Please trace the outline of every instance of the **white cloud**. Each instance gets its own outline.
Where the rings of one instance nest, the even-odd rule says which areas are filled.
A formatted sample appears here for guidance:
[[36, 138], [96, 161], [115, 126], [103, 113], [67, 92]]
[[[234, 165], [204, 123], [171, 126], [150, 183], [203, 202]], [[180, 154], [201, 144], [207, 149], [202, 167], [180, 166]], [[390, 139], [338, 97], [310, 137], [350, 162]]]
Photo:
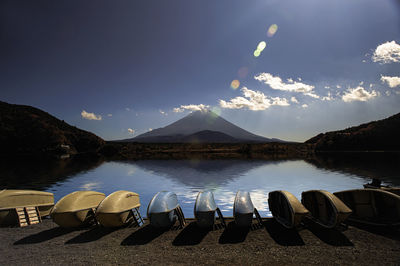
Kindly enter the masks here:
[[377, 46], [374, 53], [372, 56], [372, 61], [377, 62], [381, 63], [379, 64], [384, 64], [400, 62], [400, 45], [395, 42], [396, 41], [392, 41], [390, 42], [386, 42]]
[[112, 114], [107, 114], [108, 117], [112, 117]]
[[362, 81], [358, 84], [361, 86], [365, 83]]
[[330, 86], [326, 86], [323, 88], [328, 89], [330, 88]]
[[93, 113], [89, 113], [84, 110], [81, 113], [82, 118], [90, 120], [102, 120], [102, 119], [101, 115], [97, 115]]
[[291, 97], [291, 102], [298, 103], [299, 103], [297, 99], [295, 97]]
[[255, 79], [268, 85], [273, 89], [278, 90], [293, 92], [302, 93], [305, 95], [310, 96], [315, 98], [319, 98], [320, 97], [313, 92], [314, 86], [295, 81], [292, 81], [294, 80], [290, 78], [287, 80], [291, 83], [286, 83], [282, 81], [282, 79], [278, 76], [273, 76], [272, 74], [268, 73], [261, 73], [253, 77], [255, 78]]
[[385, 76], [381, 76], [381, 80], [383, 84], [384, 83], [386, 82], [390, 88], [394, 88], [395, 87], [400, 86], [400, 77], [394, 76], [395, 77]]
[[153, 130], [154, 129], [150, 128], [148, 130], [149, 132]]
[[128, 107], [125, 108], [126, 111], [130, 111], [131, 109]]
[[160, 109], [159, 110], [160, 114], [164, 115], [168, 115], [168, 114]]
[[385, 64], [395, 62], [400, 62], [400, 45], [395, 42], [396, 41], [390, 41], [392, 42], [388, 42], [381, 44], [376, 48], [372, 57], [373, 62], [378, 62], [381, 64]]
[[389, 96], [391, 95], [390, 91], [386, 91], [385, 93], [388, 97]]
[[132, 134], [132, 136], [135, 132], [135, 130], [131, 128], [128, 128], [129, 135], [130, 134]]
[[186, 110], [197, 111], [207, 111], [210, 107], [211, 106], [202, 104], [196, 105], [192, 104], [190, 105], [182, 105], [179, 107], [173, 109], [173, 112], [182, 112]]
[[341, 87], [341, 85], [336, 85], [336, 88], [340, 89]]
[[366, 91], [363, 87], [359, 86], [356, 88], [348, 88], [348, 89], [342, 97], [343, 101], [347, 102], [358, 101], [367, 101], [379, 95], [378, 94], [375, 90], [373, 90], [370, 92]]
[[303, 104], [302, 107], [303, 108], [307, 108], [309, 106], [307, 104]]
[[288, 106], [290, 105], [287, 99], [284, 98], [274, 97], [269, 98], [262, 93], [263, 92], [255, 91], [251, 90], [245, 87], [244, 86], [241, 90], [243, 94], [246, 98], [240, 96], [232, 99], [228, 102], [221, 100], [219, 101], [221, 108], [233, 109], [237, 109], [248, 108], [249, 110], [258, 111], [267, 109], [273, 105], [284, 106]]

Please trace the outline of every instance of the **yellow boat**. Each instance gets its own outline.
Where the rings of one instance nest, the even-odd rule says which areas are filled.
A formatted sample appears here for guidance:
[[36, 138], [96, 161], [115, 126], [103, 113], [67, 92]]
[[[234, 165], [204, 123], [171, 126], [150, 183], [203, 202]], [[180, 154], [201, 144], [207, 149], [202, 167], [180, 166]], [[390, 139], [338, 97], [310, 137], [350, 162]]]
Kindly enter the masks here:
[[20, 190], [6, 189], [0, 191], [0, 225], [4, 226], [7, 225], [12, 225], [18, 223], [18, 216], [15, 208], [37, 207], [39, 211], [39, 214], [41, 217], [49, 215], [51, 209], [54, 205], [54, 194], [49, 192], [45, 192], [32, 190]]
[[51, 211], [50, 215], [55, 223], [62, 227], [76, 227], [88, 224], [94, 220], [94, 216], [95, 210], [100, 203], [105, 197], [105, 194], [99, 192], [93, 191], [76, 191], [65, 196], [56, 203]]
[[268, 204], [269, 202], [269, 208], [272, 214], [277, 221], [282, 225], [287, 228], [294, 228], [298, 226], [302, 220], [304, 216], [308, 215], [310, 213], [295, 196], [291, 193], [287, 191], [280, 190], [274, 191], [269, 193]]
[[140, 226], [144, 223], [140, 216], [139, 211], [140, 203], [139, 194], [129, 191], [122, 190], [114, 192], [108, 196], [101, 202], [97, 208], [96, 213], [96, 218], [98, 222], [102, 225], [106, 227], [119, 227], [130, 223], [134, 221]]
[[302, 197], [301, 201], [304, 206], [308, 209], [316, 222], [322, 226], [328, 228], [333, 228], [347, 219], [351, 214], [352, 210], [348, 207], [337, 197], [331, 193], [327, 191], [323, 190], [312, 190], [308, 191], [302, 192]]

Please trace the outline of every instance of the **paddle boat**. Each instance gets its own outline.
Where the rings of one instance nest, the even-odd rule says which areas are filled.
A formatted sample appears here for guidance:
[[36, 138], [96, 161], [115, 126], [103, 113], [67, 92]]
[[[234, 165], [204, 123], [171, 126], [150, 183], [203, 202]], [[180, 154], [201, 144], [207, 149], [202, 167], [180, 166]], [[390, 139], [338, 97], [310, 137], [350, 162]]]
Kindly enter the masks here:
[[105, 194], [99, 192], [93, 191], [75, 191], [65, 196], [58, 201], [54, 206], [50, 214], [50, 215], [55, 223], [62, 227], [77, 227], [90, 224], [95, 222], [95, 210], [100, 203], [105, 198]]
[[313, 218], [313, 220], [322, 226], [328, 228], [333, 228], [335, 227], [344, 221], [350, 216], [352, 212], [350, 208], [345, 205], [340, 199], [331, 193], [327, 191], [323, 190], [312, 190], [308, 191], [302, 192], [302, 197], [301, 202], [310, 212]]
[[[32, 190], [21, 190], [5, 189], [0, 191], [0, 225], [3, 226], [14, 225], [20, 223], [20, 226], [28, 225], [33, 223], [32, 217], [34, 216], [36, 218], [34, 220], [40, 221], [40, 218], [49, 215], [51, 210], [54, 205], [54, 194], [49, 192], [45, 192]], [[36, 213], [33, 215], [31, 214]]]
[[385, 225], [396, 226], [400, 226], [400, 196], [380, 189], [354, 189], [343, 191], [335, 192], [334, 195], [344, 202], [353, 212], [349, 217], [348, 220], [369, 225], [376, 225], [381, 226]]
[[97, 207], [95, 215], [98, 222], [105, 227], [118, 227], [126, 225], [135, 222], [139, 226], [143, 226], [143, 220], [139, 212], [140, 204], [139, 194], [129, 191], [120, 190], [112, 193], [103, 200]]
[[194, 215], [197, 221], [197, 225], [200, 227], [211, 227], [214, 225], [216, 218], [216, 213], [217, 213], [222, 223], [225, 227], [225, 222], [221, 212], [217, 206], [214, 199], [213, 193], [210, 191], [200, 191], [197, 196], [194, 208]]
[[240, 227], [247, 227], [252, 225], [253, 219], [253, 215], [255, 214], [257, 219], [260, 224], [262, 223], [261, 218], [256, 208], [254, 208], [250, 195], [251, 194], [247, 191], [241, 191], [239, 190], [236, 194], [234, 202], [233, 210], [233, 214], [236, 225]]
[[303, 218], [307, 215], [309, 215], [309, 212], [297, 198], [290, 192], [281, 190], [279, 190], [270, 192], [268, 200], [269, 208], [273, 216], [276, 220], [278, 222], [285, 227], [290, 229], [299, 226]]
[[152, 199], [149, 204], [147, 210], [147, 216], [150, 221], [151, 225], [158, 228], [168, 228], [174, 225], [177, 220], [178, 220], [182, 228], [185, 224], [185, 220], [184, 215], [180, 206], [178, 202], [176, 194], [172, 192], [166, 191], [161, 191], [156, 194]]

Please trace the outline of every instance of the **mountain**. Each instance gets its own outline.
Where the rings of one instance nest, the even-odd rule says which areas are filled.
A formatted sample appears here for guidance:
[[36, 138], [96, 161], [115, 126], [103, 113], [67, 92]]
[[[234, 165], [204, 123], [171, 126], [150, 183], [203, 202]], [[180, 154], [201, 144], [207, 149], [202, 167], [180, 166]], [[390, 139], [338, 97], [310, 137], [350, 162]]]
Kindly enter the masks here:
[[320, 134], [306, 141], [306, 143], [315, 144], [315, 150], [318, 151], [400, 151], [400, 113], [382, 120], [375, 121], [338, 131], [334, 131]]
[[67, 153], [69, 154], [91, 152], [97, 151], [106, 142], [92, 133], [82, 130], [70, 125], [39, 109], [30, 106], [11, 104], [0, 101], [0, 154], [7, 155], [13, 154], [16, 155], [23, 155], [46, 154], [50, 155]]
[[193, 112], [181, 119], [165, 127], [156, 129], [138, 136], [130, 139], [121, 140], [127, 142], [162, 143], [182, 143], [191, 142], [206, 143], [235, 142], [283, 142], [278, 139], [270, 139], [259, 136], [249, 132], [229, 122], [211, 111], [206, 111], [199, 111]]

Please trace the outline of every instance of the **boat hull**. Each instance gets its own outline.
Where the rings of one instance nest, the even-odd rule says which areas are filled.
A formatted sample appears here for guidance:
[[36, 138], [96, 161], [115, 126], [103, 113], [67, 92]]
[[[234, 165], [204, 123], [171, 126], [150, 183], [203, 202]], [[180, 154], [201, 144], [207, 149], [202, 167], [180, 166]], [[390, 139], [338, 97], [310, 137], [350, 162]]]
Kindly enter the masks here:
[[301, 202], [310, 212], [313, 217], [317, 223], [324, 227], [329, 228], [333, 228], [347, 219], [352, 213], [351, 209], [346, 206], [341, 200], [331, 193], [327, 191], [321, 190], [311, 190], [302, 193], [302, 198]]
[[103, 193], [92, 191], [76, 191], [65, 196], [56, 203], [51, 211], [50, 215], [55, 223], [62, 227], [77, 227], [81, 226], [86, 225], [94, 221], [94, 211], [100, 203], [105, 197]]
[[395, 187], [383, 186], [377, 187], [370, 184], [364, 184], [364, 188], [377, 189], [378, 189], [392, 193], [400, 196], [400, 189], [399, 187]]
[[309, 212], [294, 195], [287, 191], [273, 191], [269, 193], [268, 204], [269, 202], [269, 208], [271, 212], [274, 217], [280, 224], [289, 229], [297, 227], [305, 216], [309, 214]]
[[177, 220], [177, 216], [176, 216], [174, 211], [169, 211], [171, 212], [157, 213], [151, 213], [150, 216], [148, 216], [151, 225], [158, 228], [168, 228], [174, 225]]
[[246, 227], [251, 226], [253, 220], [254, 206], [251, 200], [250, 193], [246, 191], [238, 191], [235, 197], [235, 199], [233, 209], [233, 214], [235, 221], [236, 225], [240, 227]]
[[139, 208], [140, 204], [139, 196], [137, 193], [128, 191], [121, 191], [123, 190], [114, 192], [108, 196], [101, 202], [97, 208], [96, 213], [96, 218], [98, 222], [102, 225], [106, 227], [118, 227], [123, 226], [131, 222], [133, 220], [128, 218], [132, 216], [132, 209]]
[[175, 213], [175, 209], [180, 208], [177, 198], [176, 194], [172, 192], [165, 191], [161, 191], [156, 194], [152, 199], [149, 204], [147, 210], [147, 216], [150, 220], [150, 224], [155, 227], [164, 228], [170, 227], [176, 222], [177, 218]]
[[217, 208], [217, 206], [214, 199], [213, 193], [210, 191], [201, 191], [197, 196], [195, 205], [194, 210], [194, 215], [197, 221], [197, 225], [200, 227], [212, 227], [214, 224], [216, 219], [216, 215], [215, 215]]
[[349, 216], [349, 220], [361, 223], [373, 225], [387, 225], [400, 226], [400, 196], [386, 191], [375, 189], [357, 189], [355, 190], [351, 190], [336, 192], [333, 194], [344, 202], [348, 207], [352, 209], [353, 213]]

